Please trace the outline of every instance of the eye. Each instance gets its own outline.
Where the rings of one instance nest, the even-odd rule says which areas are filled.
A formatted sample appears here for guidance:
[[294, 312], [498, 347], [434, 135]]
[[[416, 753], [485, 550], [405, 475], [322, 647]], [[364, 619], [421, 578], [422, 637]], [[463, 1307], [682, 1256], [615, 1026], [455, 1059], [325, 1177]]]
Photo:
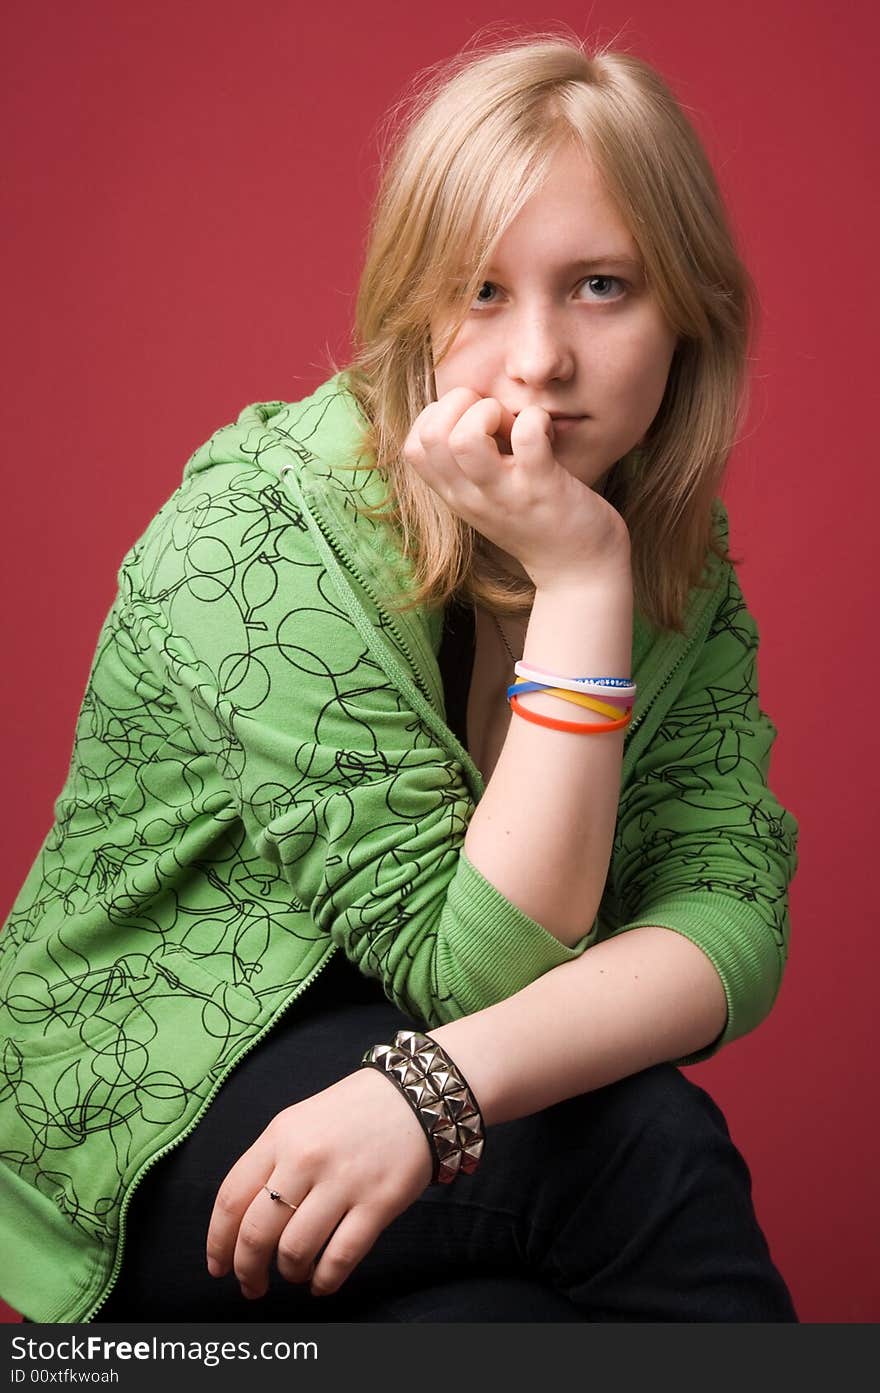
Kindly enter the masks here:
[[[582, 285], [591, 285], [597, 282], [601, 285], [614, 284], [622, 288], [625, 294], [626, 289], [626, 285], [620, 278], [608, 275], [593, 275], [585, 280]], [[598, 299], [602, 300], [623, 298], [621, 296], [609, 296], [605, 294], [600, 294]]]
[[[596, 303], [607, 302], [615, 302], [625, 297], [628, 288], [626, 283], [621, 278], [605, 274], [590, 276], [580, 283], [580, 286], [598, 286], [595, 295]], [[497, 293], [498, 287], [492, 282], [487, 280], [482, 283], [476, 297], [472, 303], [471, 308], [478, 311], [483, 307], [490, 307], [497, 302]], [[609, 285], [618, 287], [618, 293], [613, 295], [604, 292]]]
[[498, 288], [491, 281], [484, 281], [481, 285], [476, 297], [472, 304], [474, 308], [482, 305], [491, 304], [492, 300], [481, 299], [480, 297], [486, 289], [494, 290]]

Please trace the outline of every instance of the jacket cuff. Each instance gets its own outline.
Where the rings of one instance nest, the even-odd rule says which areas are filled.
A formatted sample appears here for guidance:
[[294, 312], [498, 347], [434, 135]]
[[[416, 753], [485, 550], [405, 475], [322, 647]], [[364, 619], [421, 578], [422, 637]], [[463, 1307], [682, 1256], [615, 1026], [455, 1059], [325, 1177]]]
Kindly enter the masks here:
[[448, 888], [437, 946], [439, 978], [444, 999], [451, 995], [456, 1010], [450, 1015], [444, 1010], [444, 1020], [471, 1014], [514, 994], [550, 969], [577, 958], [595, 938], [599, 918], [571, 948], [511, 902], [474, 866], [462, 848], [459, 854], [458, 868]]
[[713, 1056], [725, 1045], [745, 1035], [758, 1026], [769, 1013], [779, 991], [784, 959], [767, 923], [748, 904], [724, 894], [695, 891], [686, 895], [669, 895], [646, 906], [640, 914], [603, 937], [611, 938], [636, 927], [659, 926], [678, 932], [701, 948], [718, 972], [727, 999], [728, 1015], [725, 1029], [713, 1042], [696, 1052], [670, 1062], [680, 1067], [701, 1062]]

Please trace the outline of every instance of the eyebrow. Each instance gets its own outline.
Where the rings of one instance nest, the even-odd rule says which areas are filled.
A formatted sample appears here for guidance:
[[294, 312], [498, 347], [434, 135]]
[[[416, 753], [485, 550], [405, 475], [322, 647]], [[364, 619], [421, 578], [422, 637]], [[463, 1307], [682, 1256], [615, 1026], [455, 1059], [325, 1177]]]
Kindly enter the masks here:
[[[643, 268], [642, 262], [635, 258], [613, 254], [595, 257], [588, 259], [579, 259], [559, 267], [560, 272], [573, 271], [589, 271], [601, 266], [613, 266], [634, 269], [641, 272]], [[495, 270], [495, 264], [491, 262], [487, 269], [491, 271]]]

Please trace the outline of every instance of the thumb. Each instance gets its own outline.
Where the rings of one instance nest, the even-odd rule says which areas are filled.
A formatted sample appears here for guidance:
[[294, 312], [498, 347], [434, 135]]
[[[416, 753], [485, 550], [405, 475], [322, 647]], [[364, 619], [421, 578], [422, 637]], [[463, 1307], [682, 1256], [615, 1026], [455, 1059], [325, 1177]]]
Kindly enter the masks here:
[[493, 433], [493, 437], [496, 441], [502, 454], [512, 455], [511, 438], [511, 432], [516, 418], [515, 413], [506, 407], [498, 399], [494, 398], [499, 409], [499, 426]]

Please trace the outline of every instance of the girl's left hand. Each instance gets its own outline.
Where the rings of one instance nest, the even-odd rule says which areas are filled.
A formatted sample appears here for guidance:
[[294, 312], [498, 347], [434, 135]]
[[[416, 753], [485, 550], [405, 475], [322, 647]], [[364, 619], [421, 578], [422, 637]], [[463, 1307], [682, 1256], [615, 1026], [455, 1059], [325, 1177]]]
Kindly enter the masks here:
[[[372, 1247], [382, 1230], [424, 1191], [432, 1176], [431, 1148], [414, 1112], [393, 1083], [371, 1067], [362, 1067], [324, 1090], [279, 1112], [227, 1174], [216, 1197], [207, 1235], [208, 1269], [212, 1276], [224, 1276], [232, 1267], [246, 1298], [259, 1298], [268, 1290], [268, 1271], [277, 1249], [277, 1269], [288, 1282], [308, 1282], [313, 1296], [335, 1292]], [[277, 1191], [295, 1210], [271, 1198], [264, 1187]], [[315, 1257], [326, 1242], [327, 1246], [311, 1276]]]

